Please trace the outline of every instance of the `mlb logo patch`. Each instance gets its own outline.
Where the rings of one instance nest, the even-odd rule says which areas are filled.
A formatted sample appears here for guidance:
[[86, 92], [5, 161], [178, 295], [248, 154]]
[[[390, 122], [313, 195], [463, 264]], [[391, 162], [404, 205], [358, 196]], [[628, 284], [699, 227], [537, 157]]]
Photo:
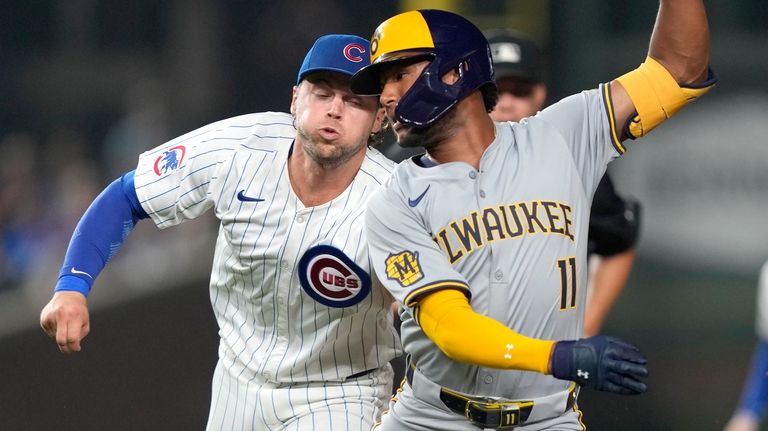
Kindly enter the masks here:
[[173, 171], [181, 167], [187, 149], [183, 146], [179, 145], [170, 148], [166, 150], [155, 160], [154, 167], [154, 171], [158, 177]]

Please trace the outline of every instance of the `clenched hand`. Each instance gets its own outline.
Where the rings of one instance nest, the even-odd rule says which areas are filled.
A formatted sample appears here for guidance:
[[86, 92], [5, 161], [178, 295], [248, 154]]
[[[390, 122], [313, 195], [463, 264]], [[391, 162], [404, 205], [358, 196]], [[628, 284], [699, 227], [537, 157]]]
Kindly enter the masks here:
[[43, 308], [40, 318], [41, 327], [48, 336], [55, 339], [60, 351], [67, 354], [81, 351], [81, 340], [87, 336], [90, 330], [89, 321], [89, 315], [86, 297], [79, 292], [61, 291], [55, 293], [47, 305]]

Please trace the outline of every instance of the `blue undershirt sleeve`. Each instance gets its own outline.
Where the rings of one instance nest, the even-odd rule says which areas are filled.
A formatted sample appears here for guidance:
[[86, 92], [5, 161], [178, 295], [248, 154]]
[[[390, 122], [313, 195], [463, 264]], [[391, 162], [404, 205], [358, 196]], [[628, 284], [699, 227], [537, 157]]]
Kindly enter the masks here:
[[757, 344], [753, 356], [750, 370], [745, 383], [739, 406], [739, 410], [748, 411], [756, 417], [761, 419], [764, 415], [766, 406], [768, 403], [768, 341], [764, 340], [760, 340]]
[[134, 171], [130, 171], [110, 184], [92, 203], [83, 216], [76, 227], [69, 244], [56, 286], [54, 291], [78, 291], [87, 297], [93, 283], [106, 264], [117, 252], [125, 239], [139, 220], [149, 217], [139, 203], [134, 184]]

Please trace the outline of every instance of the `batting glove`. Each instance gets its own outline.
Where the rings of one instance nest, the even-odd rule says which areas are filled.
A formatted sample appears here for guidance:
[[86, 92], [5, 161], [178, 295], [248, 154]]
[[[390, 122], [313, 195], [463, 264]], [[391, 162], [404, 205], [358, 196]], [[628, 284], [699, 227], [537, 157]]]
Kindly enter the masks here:
[[630, 395], [644, 393], [648, 387], [638, 379], [648, 376], [647, 360], [634, 345], [619, 339], [601, 335], [573, 341], [562, 341], [555, 343], [551, 363], [551, 371], [553, 376], [559, 379], [574, 381], [580, 385], [590, 387], [597, 390], [620, 394]]

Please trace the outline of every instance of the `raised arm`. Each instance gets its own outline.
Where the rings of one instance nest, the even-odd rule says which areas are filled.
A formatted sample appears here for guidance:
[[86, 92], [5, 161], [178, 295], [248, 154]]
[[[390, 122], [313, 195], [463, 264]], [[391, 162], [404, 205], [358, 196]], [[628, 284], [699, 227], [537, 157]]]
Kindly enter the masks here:
[[[715, 81], [709, 70], [709, 29], [703, 0], [660, 0], [660, 6], [651, 37], [647, 61], [639, 68], [611, 82], [610, 88], [614, 111], [616, 130], [621, 132], [621, 139], [640, 137], [681, 108], [708, 90]], [[625, 126], [630, 118], [641, 123], [628, 132]]]
[[709, 63], [709, 29], [703, 0], [661, 0], [660, 7], [651, 39], [648, 55], [663, 65], [679, 84], [694, 84], [706, 80]]

